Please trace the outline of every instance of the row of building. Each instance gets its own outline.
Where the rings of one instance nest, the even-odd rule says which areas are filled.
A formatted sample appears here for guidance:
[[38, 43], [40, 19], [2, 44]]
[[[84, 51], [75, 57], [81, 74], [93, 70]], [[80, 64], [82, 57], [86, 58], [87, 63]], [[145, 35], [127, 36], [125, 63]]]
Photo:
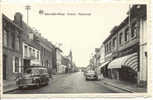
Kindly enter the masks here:
[[129, 10], [127, 14], [129, 15], [119, 24], [120, 25], [114, 27], [110, 32], [109, 36], [104, 40], [100, 48], [96, 48], [94, 56], [91, 58], [89, 66], [93, 69], [98, 70], [100, 70], [104, 77], [106, 77], [112, 79], [121, 80], [130, 82], [135, 83], [140, 87], [146, 87], [147, 85], [147, 77], [148, 57], [147, 44], [148, 46], [147, 39], [148, 34], [147, 29], [147, 18], [146, 5], [133, 5]]
[[14, 20], [9, 19], [6, 15], [2, 14], [2, 24], [3, 46], [2, 53], [3, 51], [3, 80], [13, 80], [15, 79], [17, 74], [19, 73], [23, 73], [27, 67], [32, 66], [43, 66], [48, 68], [49, 75], [50, 74], [54, 74], [59, 73], [70, 72], [74, 69], [74, 65], [72, 62], [72, 53], [70, 50], [70, 54], [67, 56], [63, 56], [62, 54], [62, 50], [54, 45], [40, 34], [39, 32], [34, 29], [33, 29], [23, 21], [23, 17], [21, 13], [16, 13], [14, 17]]

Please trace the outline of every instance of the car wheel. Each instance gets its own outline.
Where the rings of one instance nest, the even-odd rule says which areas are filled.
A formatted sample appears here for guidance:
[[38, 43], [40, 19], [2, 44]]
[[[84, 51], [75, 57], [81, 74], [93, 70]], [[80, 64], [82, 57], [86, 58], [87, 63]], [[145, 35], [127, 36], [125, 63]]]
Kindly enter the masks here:
[[87, 77], [86, 80], [87, 81], [88, 81]]
[[47, 81], [45, 85], [48, 85], [48, 81]]
[[39, 79], [37, 82], [36, 88], [37, 86], [37, 88], [41, 86]]

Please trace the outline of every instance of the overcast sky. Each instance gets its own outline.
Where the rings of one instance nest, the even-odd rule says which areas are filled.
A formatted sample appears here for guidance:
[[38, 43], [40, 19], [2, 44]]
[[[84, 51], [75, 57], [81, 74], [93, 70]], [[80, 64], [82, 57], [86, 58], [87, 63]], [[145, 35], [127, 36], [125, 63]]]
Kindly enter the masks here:
[[[128, 4], [121, 3], [107, 4], [109, 3], [97, 4], [55, 4], [51, 3], [53, 4], [30, 4], [31, 8], [29, 12], [29, 24], [31, 27], [35, 27], [41, 34], [43, 36], [53, 43], [54, 44], [58, 43], [62, 43], [63, 44], [61, 48], [66, 56], [69, 52], [69, 50], [72, 50], [73, 57], [73, 61], [77, 64], [76, 65], [80, 67], [89, 65], [89, 60], [91, 56], [91, 53], [94, 53], [94, 49], [101, 46], [102, 43], [110, 33], [109, 33], [112, 28], [116, 25], [120, 24], [127, 15], [128, 14], [126, 14], [129, 8]], [[2, 12], [11, 19], [13, 19], [15, 12], [19, 12], [23, 14], [23, 19], [26, 23], [26, 14], [25, 5], [27, 4], [3, 4], [2, 8]], [[55, 15], [57, 16], [49, 15], [42, 15], [38, 14], [39, 10], [44, 10], [45, 13], [65, 13], [69, 12], [74, 13], [91, 13], [91, 15], [89, 16], [82, 16], [78, 15], [74, 16], [61, 16]]]

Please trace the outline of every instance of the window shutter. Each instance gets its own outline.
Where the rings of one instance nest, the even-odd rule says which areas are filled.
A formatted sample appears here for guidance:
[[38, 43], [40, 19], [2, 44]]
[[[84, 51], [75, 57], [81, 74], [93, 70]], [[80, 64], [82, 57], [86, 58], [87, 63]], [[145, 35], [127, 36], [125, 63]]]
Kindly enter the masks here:
[[21, 69], [21, 58], [19, 58], [19, 72], [20, 74], [22, 70]]
[[13, 69], [13, 73], [15, 73], [15, 57], [13, 55], [12, 59]]

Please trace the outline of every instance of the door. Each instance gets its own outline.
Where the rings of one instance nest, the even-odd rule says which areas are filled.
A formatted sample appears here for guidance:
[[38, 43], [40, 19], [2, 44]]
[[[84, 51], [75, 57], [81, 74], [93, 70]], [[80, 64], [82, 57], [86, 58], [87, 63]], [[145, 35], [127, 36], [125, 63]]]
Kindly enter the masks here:
[[3, 55], [3, 80], [6, 80], [6, 69], [7, 57], [6, 55]]
[[24, 59], [24, 73], [26, 69], [26, 68], [30, 66], [30, 60]]

